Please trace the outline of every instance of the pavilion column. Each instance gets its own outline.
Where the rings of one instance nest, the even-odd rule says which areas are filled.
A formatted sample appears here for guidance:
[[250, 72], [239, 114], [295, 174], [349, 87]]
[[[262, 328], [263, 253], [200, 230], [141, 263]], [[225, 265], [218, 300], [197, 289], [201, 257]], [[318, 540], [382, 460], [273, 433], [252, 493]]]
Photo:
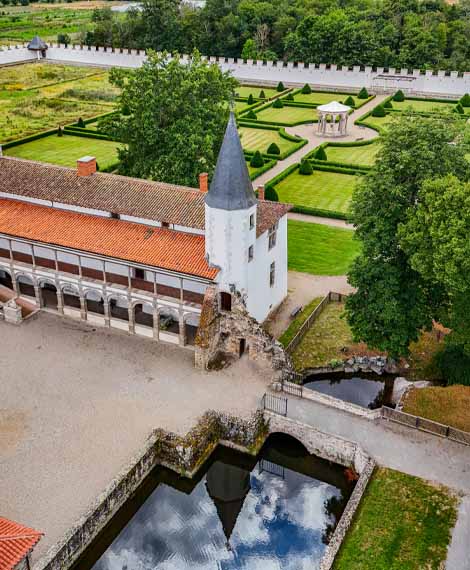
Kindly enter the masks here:
[[180, 311], [179, 316], [179, 342], [180, 346], [185, 346], [186, 344], [186, 330], [183, 311]]

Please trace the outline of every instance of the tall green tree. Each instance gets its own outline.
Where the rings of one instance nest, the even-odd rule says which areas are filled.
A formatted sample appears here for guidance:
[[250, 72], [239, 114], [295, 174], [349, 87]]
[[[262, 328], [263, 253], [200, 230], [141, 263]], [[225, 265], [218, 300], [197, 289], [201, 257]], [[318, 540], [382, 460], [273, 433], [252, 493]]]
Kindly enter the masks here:
[[198, 52], [194, 52], [189, 62], [181, 63], [178, 58], [170, 59], [166, 53], [159, 55], [150, 51], [148, 59], [141, 68], [132, 71], [114, 70], [110, 76], [111, 82], [122, 89], [120, 100], [120, 113], [101, 127], [104, 131], [127, 145], [119, 151], [123, 172], [128, 175], [195, 187], [199, 173], [213, 171], [225, 129], [229, 110], [229, 103], [234, 97], [235, 80], [228, 73], [223, 73], [217, 65], [202, 60]]
[[410, 115], [406, 115], [392, 123], [388, 133], [383, 138], [383, 143], [375, 166], [359, 186], [353, 198], [352, 207], [352, 219], [356, 226], [356, 238], [361, 241], [362, 249], [349, 274], [350, 283], [358, 290], [348, 298], [346, 309], [349, 322], [355, 337], [376, 348], [387, 351], [394, 356], [407, 354], [410, 342], [417, 340], [420, 330], [431, 327], [433, 319], [439, 316], [448, 302], [448, 293], [444, 284], [417, 269], [403, 245], [403, 237], [399, 228], [414, 218], [422, 198], [422, 186], [425, 181], [453, 174], [460, 180], [467, 180], [469, 168], [462, 145], [453, 144], [459, 132], [461, 122], [449, 119], [426, 119]]

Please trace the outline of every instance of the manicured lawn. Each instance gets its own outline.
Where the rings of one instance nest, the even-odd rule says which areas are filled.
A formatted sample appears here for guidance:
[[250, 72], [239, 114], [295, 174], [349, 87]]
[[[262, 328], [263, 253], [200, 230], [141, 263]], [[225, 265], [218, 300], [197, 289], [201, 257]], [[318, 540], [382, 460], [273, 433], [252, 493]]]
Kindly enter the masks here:
[[445, 488], [432, 485], [420, 479], [388, 469], [379, 468], [373, 475], [359, 507], [350, 530], [334, 564], [334, 570], [440, 570], [444, 568], [451, 533], [456, 521], [457, 500]]
[[316, 275], [345, 275], [352, 261], [359, 251], [359, 243], [353, 239], [354, 231], [318, 224], [289, 220], [288, 225], [288, 243], [289, 269]]
[[309, 121], [314, 122], [317, 118], [316, 110], [311, 108], [295, 107], [284, 106], [283, 108], [278, 109], [271, 106], [257, 113], [258, 120], [263, 121], [270, 121], [278, 124], [291, 125], [302, 122]]
[[384, 117], [374, 117], [371, 115], [364, 120], [364, 121], [367, 125], [371, 125], [380, 127], [381, 128], [386, 129], [388, 124], [396, 117], [398, 118], [397, 115], [392, 112], [388, 114]]
[[253, 107], [253, 105], [249, 105], [244, 101], [235, 101], [235, 113], [237, 113], [237, 114], [247, 110], [252, 107]]
[[[351, 94], [341, 93], [313, 92], [309, 94], [296, 93], [294, 96], [294, 101], [299, 102], [303, 102], [322, 105], [333, 101], [343, 102]], [[363, 100], [358, 100], [352, 95], [351, 95], [356, 103]]]
[[376, 155], [380, 149], [380, 144], [377, 142], [369, 144], [355, 147], [327, 146], [325, 150], [326, 152], [328, 161], [338, 162], [347, 164], [362, 165], [373, 165], [375, 161]]
[[117, 153], [118, 143], [111, 141], [104, 141], [95, 139], [65, 135], [62, 138], [55, 135], [54, 135], [20, 145], [4, 151], [6, 155], [11, 156], [71, 167], [75, 167], [77, 159], [87, 155], [95, 156], [100, 167], [103, 168], [118, 162]]
[[250, 93], [255, 98], [259, 98], [260, 92], [264, 91], [266, 98], [269, 98], [279, 94], [276, 89], [259, 86], [241, 85], [234, 90], [238, 97], [245, 98], [249, 97]]
[[289, 326], [278, 339], [283, 345], [285, 348], [290, 343], [300, 328], [309, 316], [322, 300], [322, 297], [316, 297], [308, 304], [304, 307], [299, 315], [293, 320]]
[[405, 397], [404, 406], [404, 411], [411, 414], [424, 417], [443, 424], [452, 426], [458, 429], [465, 431], [470, 432], [470, 386], [454, 385], [447, 387], [432, 387], [410, 390]]
[[397, 110], [404, 111], [408, 109], [419, 112], [436, 112], [438, 113], [447, 112], [453, 109], [455, 105], [451, 103], [447, 103], [431, 101], [425, 101], [410, 99], [406, 99], [402, 102], [397, 102], [392, 100], [392, 107]]
[[360, 179], [360, 176], [331, 172], [327, 172], [315, 170], [312, 175], [302, 175], [296, 170], [275, 186], [280, 201], [318, 209], [347, 213], [354, 188]]
[[[264, 168], [264, 166], [259, 168], [255, 168], [250, 166], [249, 161], [247, 161], [247, 165], [250, 176], [253, 180], [262, 173], [262, 171]], [[270, 160], [267, 162], [265, 162], [265, 166], [269, 163], [271, 169], [276, 163], [277, 162], [274, 160]]]
[[277, 144], [282, 154], [292, 148], [297, 144], [280, 136], [277, 130], [255, 129], [257, 128], [240, 127], [239, 131], [243, 148], [249, 151], [256, 151], [258, 150], [263, 153], [267, 152], [269, 146], [273, 141]]

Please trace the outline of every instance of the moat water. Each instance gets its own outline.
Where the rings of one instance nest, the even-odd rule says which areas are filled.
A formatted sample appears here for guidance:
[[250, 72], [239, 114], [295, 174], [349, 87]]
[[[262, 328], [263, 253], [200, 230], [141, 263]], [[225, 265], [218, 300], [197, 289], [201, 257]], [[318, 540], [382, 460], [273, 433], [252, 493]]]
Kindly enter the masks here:
[[325, 376], [311, 376], [305, 379], [304, 383], [304, 387], [320, 392], [347, 402], [371, 409], [376, 409], [383, 405], [388, 406], [392, 405], [391, 401], [393, 392], [394, 376], [389, 376], [369, 375], [360, 377], [354, 375], [348, 376], [343, 373], [338, 373]]
[[118, 514], [74, 568], [82, 570], [310, 570], [317, 568], [330, 537], [345, 507], [354, 485], [344, 468], [312, 456], [294, 439], [279, 434], [270, 437], [257, 458], [219, 448], [204, 468], [204, 473], [198, 481], [190, 481], [163, 469], [155, 470], [137, 494]]

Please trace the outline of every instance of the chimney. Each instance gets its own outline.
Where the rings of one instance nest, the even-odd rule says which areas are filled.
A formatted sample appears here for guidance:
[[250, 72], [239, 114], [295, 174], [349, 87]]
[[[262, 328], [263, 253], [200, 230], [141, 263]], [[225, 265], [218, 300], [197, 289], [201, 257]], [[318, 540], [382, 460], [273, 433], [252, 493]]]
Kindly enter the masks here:
[[203, 192], [207, 193], [208, 191], [208, 173], [201, 173], [199, 176], [199, 188], [201, 192]]
[[260, 185], [257, 190], [258, 198], [258, 200], [265, 200], [265, 189], [264, 185]]
[[96, 158], [91, 156], [86, 156], [77, 160], [77, 176], [84, 177], [94, 174], [97, 170], [96, 162]]

